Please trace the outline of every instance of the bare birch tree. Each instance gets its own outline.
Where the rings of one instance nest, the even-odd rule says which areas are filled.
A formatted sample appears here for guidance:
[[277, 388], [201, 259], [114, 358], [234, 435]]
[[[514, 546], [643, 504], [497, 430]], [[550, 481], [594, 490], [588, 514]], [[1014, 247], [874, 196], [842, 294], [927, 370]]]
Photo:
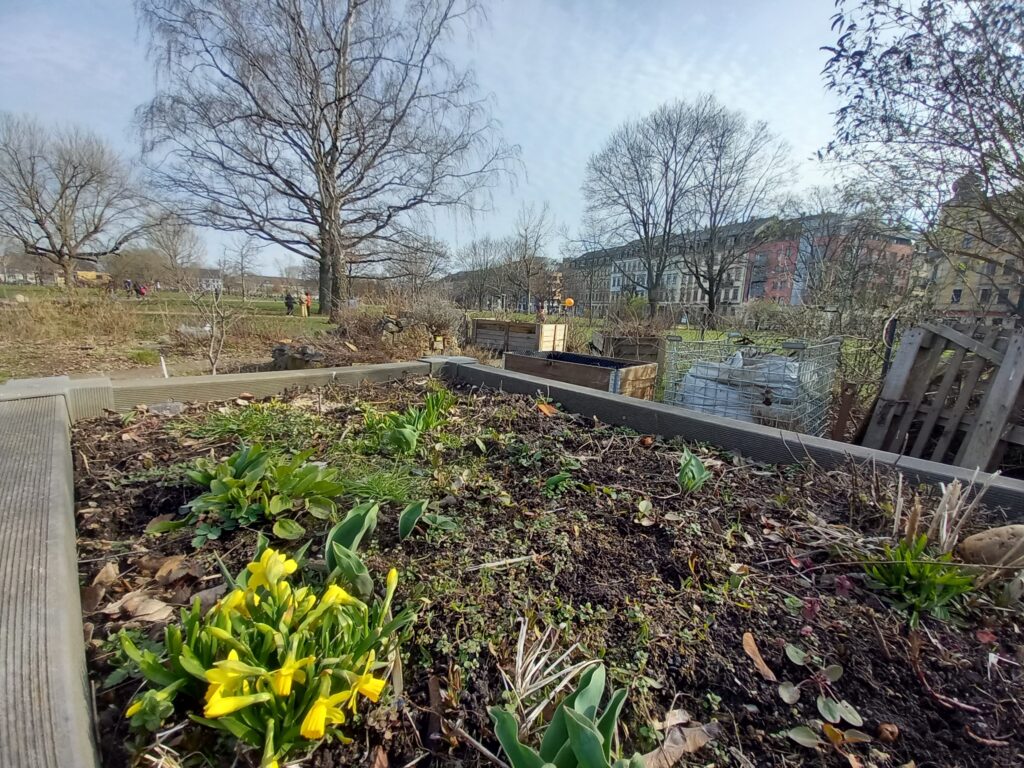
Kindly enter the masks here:
[[477, 96], [472, 72], [453, 63], [444, 48], [452, 36], [475, 19], [475, 0], [419, 0], [405, 4], [366, 0], [137, 0], [141, 21], [151, 38], [151, 52], [163, 75], [156, 97], [138, 112], [145, 146], [155, 181], [168, 193], [176, 193], [188, 218], [216, 229], [244, 231], [318, 263], [321, 307], [340, 309], [345, 291], [348, 260], [365, 242], [392, 238], [419, 208], [475, 209], [483, 203], [480, 192], [500, 178], [516, 152], [497, 138], [485, 101]]
[[146, 217], [146, 203], [135, 186], [129, 166], [98, 137], [78, 129], [51, 131], [32, 119], [0, 113], [0, 233], [16, 241], [26, 254], [44, 258], [61, 270], [67, 289], [73, 288], [76, 262], [94, 265], [141, 235], [150, 224]]

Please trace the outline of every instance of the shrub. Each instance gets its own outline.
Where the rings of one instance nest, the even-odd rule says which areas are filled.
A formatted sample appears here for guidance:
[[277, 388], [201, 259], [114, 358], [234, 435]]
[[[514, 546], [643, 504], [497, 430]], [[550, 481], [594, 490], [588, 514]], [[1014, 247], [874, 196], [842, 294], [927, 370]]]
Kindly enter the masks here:
[[184, 520], [153, 528], [150, 532], [158, 532], [189, 524], [197, 524], [193, 545], [200, 548], [208, 539], [218, 539], [223, 532], [265, 521], [273, 521], [273, 531], [279, 538], [296, 539], [304, 533], [302, 526], [287, 515], [304, 512], [324, 520], [336, 513], [335, 499], [344, 489], [335, 470], [308, 461], [309, 452], [297, 454], [289, 460], [281, 459], [257, 444], [241, 448], [224, 461], [198, 460], [195, 468], [187, 473], [192, 482], [208, 489], [187, 505], [189, 513]]
[[489, 713], [495, 725], [495, 733], [513, 768], [539, 768], [552, 763], [561, 768], [627, 768], [643, 768], [643, 760], [637, 754], [628, 760], [615, 754], [617, 722], [627, 695], [624, 689], [616, 690], [602, 711], [606, 672], [604, 665], [595, 665], [582, 675], [578, 687], [557, 706], [542, 738], [539, 750], [519, 742], [519, 724], [510, 713], [499, 707], [490, 708]]
[[942, 620], [948, 620], [951, 614], [961, 607], [963, 597], [974, 589], [974, 579], [955, 563], [948, 552], [935, 557], [927, 551], [928, 537], [924, 534], [908, 540], [904, 539], [894, 548], [885, 543], [883, 558], [868, 563], [865, 568], [873, 586], [884, 593], [895, 608], [907, 612], [910, 626], [916, 626], [925, 613]]
[[379, 674], [397, 648], [397, 633], [413, 619], [409, 611], [390, 618], [390, 609], [397, 583], [397, 571], [389, 572], [384, 599], [364, 603], [330, 580], [320, 588], [290, 581], [303, 582], [299, 561], [267, 547], [262, 537], [255, 558], [229, 586], [228, 594], [203, 616], [197, 598], [165, 632], [163, 653], [139, 649], [127, 634], [121, 633], [122, 648], [139, 668], [149, 687], [125, 710], [133, 727], [155, 731], [177, 710], [206, 726], [226, 732], [243, 743], [261, 751], [260, 766], [276, 768], [279, 761], [312, 748], [324, 739], [347, 740], [340, 727], [356, 713], [360, 698], [378, 702], [387, 683]]

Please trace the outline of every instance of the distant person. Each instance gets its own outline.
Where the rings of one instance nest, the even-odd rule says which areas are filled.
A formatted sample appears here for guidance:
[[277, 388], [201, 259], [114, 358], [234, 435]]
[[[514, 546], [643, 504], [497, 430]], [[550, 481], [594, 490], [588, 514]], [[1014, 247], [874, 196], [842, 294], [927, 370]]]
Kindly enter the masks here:
[[134, 292], [137, 298], [141, 299], [145, 296], [142, 284], [135, 282], [134, 285]]
[[293, 316], [295, 305], [295, 299], [289, 290], [284, 297], [284, 301], [286, 309], [286, 315]]
[[130, 297], [132, 295], [133, 285], [133, 281], [130, 279], [125, 279], [123, 284], [127, 295]]
[[306, 290], [302, 299], [302, 311], [301, 313], [303, 317], [307, 317], [311, 315], [312, 301], [312, 297], [308, 289]]

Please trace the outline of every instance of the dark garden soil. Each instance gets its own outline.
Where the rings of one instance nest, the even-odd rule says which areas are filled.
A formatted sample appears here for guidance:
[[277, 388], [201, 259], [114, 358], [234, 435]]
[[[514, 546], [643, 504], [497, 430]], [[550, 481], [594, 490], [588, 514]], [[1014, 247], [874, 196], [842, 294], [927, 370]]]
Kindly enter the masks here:
[[[353, 745], [321, 747], [307, 762], [312, 766], [433, 764], [472, 765], [488, 763], [471, 739], [498, 753], [486, 707], [503, 702], [502, 670], [511, 671], [521, 616], [537, 627], [560, 626], [560, 645], [581, 644], [575, 656], [603, 658], [614, 684], [630, 690], [622, 721], [626, 754], [654, 749], [666, 711], [682, 708], [699, 723], [717, 723], [717, 737], [679, 764], [753, 766], [1014, 766], [1024, 764], [1024, 711], [1020, 702], [1024, 643], [1019, 614], [978, 603], [958, 626], [926, 618], [916, 632], [868, 587], [858, 553], [890, 532], [896, 479], [860, 466], [839, 471], [758, 465], [706, 447], [691, 446], [714, 475], [698, 493], [682, 495], [676, 480], [681, 444], [630, 433], [567, 413], [545, 415], [534, 398], [459, 387], [450, 420], [403, 473], [410, 498], [427, 498], [459, 527], [453, 531], [427, 530], [398, 543], [396, 503], [387, 507], [364, 558], [372, 574], [400, 568], [399, 602], [416, 607], [417, 619], [402, 649], [404, 689], [350, 728]], [[254, 548], [256, 532], [246, 530], [193, 551], [188, 532], [146, 537], [143, 529], [155, 517], [172, 515], [198, 492], [183, 480], [182, 465], [211, 452], [223, 459], [245, 438], [290, 451], [309, 449], [332, 465], [363, 460], [367, 471], [396, 466], [396, 459], [352, 456], [343, 447], [362, 428], [362, 406], [390, 411], [423, 401], [423, 381], [350, 390], [330, 389], [282, 398], [301, 416], [263, 424], [249, 432], [203, 428], [255, 407], [243, 400], [191, 408], [170, 419], [143, 411], [79, 424], [74, 435], [80, 569], [88, 658], [104, 766], [130, 765], [133, 751], [154, 741], [130, 734], [122, 712], [140, 684], [117, 670], [123, 661], [111, 640], [122, 627], [159, 637], [163, 605], [185, 606], [197, 595], [212, 602], [221, 581], [216, 556], [233, 572], [243, 568]], [[784, 704], [776, 689], [782, 680], [802, 681], [808, 672], [786, 659], [785, 644], [794, 644], [845, 670], [835, 690], [859, 711], [872, 742], [818, 751], [797, 745], [785, 733], [819, 717], [809, 688], [795, 705]], [[210, 732], [181, 718], [184, 725], [161, 739], [181, 757], [195, 751], [209, 757], [186, 765], [229, 765], [232, 758]], [[144, 589], [154, 602], [130, 611], [115, 604], [125, 594]], [[747, 632], [768, 667], [761, 672], [744, 648]], [[324, 523], [314, 536], [309, 557], [318, 559]]]

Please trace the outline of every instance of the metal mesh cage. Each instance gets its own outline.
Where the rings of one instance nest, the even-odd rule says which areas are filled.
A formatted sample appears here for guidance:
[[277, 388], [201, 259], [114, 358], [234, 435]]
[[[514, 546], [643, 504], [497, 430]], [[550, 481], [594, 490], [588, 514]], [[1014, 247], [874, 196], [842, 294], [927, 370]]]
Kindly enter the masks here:
[[828, 428], [841, 342], [838, 338], [815, 342], [787, 339], [759, 339], [755, 342], [742, 336], [712, 341], [689, 341], [677, 336], [670, 336], [666, 339], [663, 402], [715, 415], [822, 436]]

